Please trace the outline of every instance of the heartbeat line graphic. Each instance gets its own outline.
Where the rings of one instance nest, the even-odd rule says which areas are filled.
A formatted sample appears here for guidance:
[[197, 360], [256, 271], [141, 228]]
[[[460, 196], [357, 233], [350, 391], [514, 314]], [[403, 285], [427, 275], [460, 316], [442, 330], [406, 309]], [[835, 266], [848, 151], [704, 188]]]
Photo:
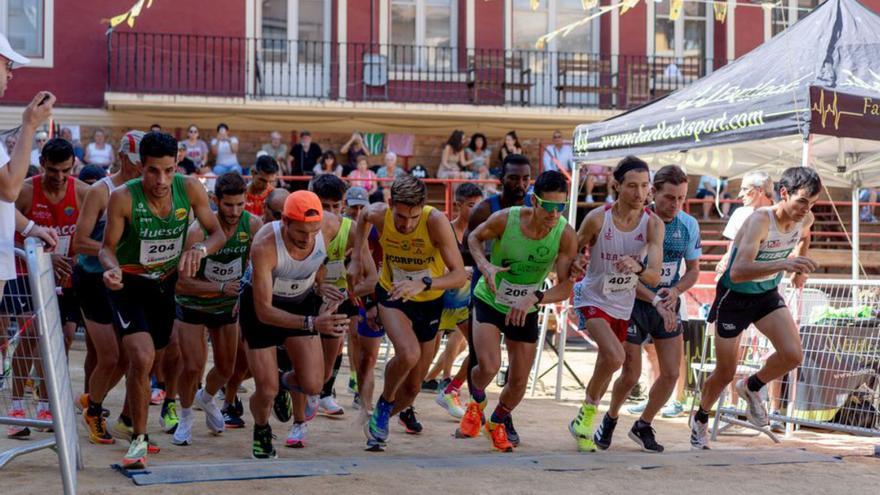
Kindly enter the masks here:
[[818, 101], [813, 104], [812, 111], [818, 113], [821, 117], [821, 124], [823, 128], [827, 127], [826, 123], [828, 116], [832, 116], [834, 120], [833, 124], [836, 131], [839, 127], [839, 122], [842, 115], [847, 115], [859, 117], [864, 117], [863, 113], [843, 111], [838, 108], [838, 96], [836, 92], [834, 92], [833, 100], [827, 105], [825, 101], [825, 91], [822, 90]]

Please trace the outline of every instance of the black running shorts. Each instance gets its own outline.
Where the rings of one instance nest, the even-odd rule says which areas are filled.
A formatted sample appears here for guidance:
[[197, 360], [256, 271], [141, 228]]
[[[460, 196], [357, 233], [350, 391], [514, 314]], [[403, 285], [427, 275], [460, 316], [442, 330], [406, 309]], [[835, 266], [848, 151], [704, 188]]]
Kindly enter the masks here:
[[716, 288], [716, 296], [707, 318], [708, 323], [715, 323], [716, 333], [721, 338], [732, 338], [736, 337], [752, 324], [760, 320], [774, 311], [787, 307], [777, 288], [757, 294], [740, 293], [723, 286], [719, 283]]
[[79, 295], [78, 302], [84, 318], [96, 323], [107, 325], [113, 323], [113, 316], [108, 299], [107, 291], [103, 281], [103, 273], [91, 273], [84, 270], [81, 265], [77, 265], [74, 269], [73, 275], [74, 285]]
[[[376, 285], [376, 295], [377, 301], [380, 306], [401, 311], [411, 321], [413, 330], [419, 343], [430, 342], [436, 337], [444, 305], [442, 296], [434, 300], [419, 302], [413, 301], [389, 300], [389, 293], [380, 285]], [[382, 325], [387, 328], [387, 325]]]
[[[243, 284], [240, 302], [240, 324], [242, 333], [250, 349], [262, 349], [282, 345], [287, 338], [294, 337], [313, 336], [317, 333], [299, 329], [293, 329], [278, 327], [266, 324], [260, 321], [255, 311], [253, 289], [250, 284]], [[312, 290], [302, 301], [295, 303], [284, 303], [273, 299], [273, 306], [292, 314], [306, 316], [317, 316], [322, 302], [321, 298]]]
[[474, 314], [477, 322], [496, 326], [504, 335], [507, 340], [529, 343], [536, 343], [539, 336], [538, 316], [539, 312], [535, 311], [527, 315], [524, 326], [505, 325], [505, 320], [506, 314], [500, 312], [477, 297], [473, 297]]
[[652, 304], [642, 300], [636, 299], [633, 309], [628, 330], [626, 341], [636, 345], [641, 345], [647, 342], [649, 338], [656, 340], [669, 339], [681, 335], [683, 331], [683, 325], [676, 314], [676, 326], [674, 330], [670, 331], [666, 331], [664, 324], [663, 318]]
[[159, 280], [123, 273], [123, 289], [115, 291], [107, 290], [113, 315], [113, 324], [120, 336], [124, 336], [147, 331], [152, 338], [155, 349], [159, 351], [168, 345], [172, 333], [175, 314], [174, 290], [177, 279], [177, 272]]
[[210, 329], [216, 329], [220, 327], [238, 322], [238, 313], [236, 309], [225, 313], [208, 313], [195, 308], [180, 305], [176, 303], [176, 319], [184, 323], [195, 325], [202, 325]]

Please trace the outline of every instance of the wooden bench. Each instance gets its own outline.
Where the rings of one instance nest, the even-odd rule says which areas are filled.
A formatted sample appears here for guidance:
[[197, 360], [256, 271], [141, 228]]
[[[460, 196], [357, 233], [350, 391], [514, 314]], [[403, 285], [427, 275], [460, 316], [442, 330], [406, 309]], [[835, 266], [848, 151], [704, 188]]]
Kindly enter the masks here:
[[557, 103], [559, 107], [566, 106], [566, 93], [584, 94], [611, 95], [617, 90], [613, 75], [611, 71], [611, 59], [579, 58], [560, 58], [557, 63], [557, 84], [555, 88], [557, 92]]
[[496, 95], [501, 94], [506, 102], [507, 91], [519, 91], [519, 103], [523, 106], [528, 106], [530, 89], [534, 86], [531, 68], [525, 66], [523, 59], [518, 56], [509, 56], [500, 54], [476, 54], [468, 56], [467, 77], [467, 84], [472, 102], [478, 105], [481, 91]]

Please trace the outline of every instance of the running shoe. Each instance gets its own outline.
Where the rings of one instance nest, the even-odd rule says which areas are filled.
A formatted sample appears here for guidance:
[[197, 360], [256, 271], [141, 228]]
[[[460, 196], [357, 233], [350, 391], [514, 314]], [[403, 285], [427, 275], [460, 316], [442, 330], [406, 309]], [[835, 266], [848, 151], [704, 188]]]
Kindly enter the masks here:
[[284, 423], [288, 422], [292, 418], [293, 408], [292, 401], [290, 395], [287, 390], [280, 388], [273, 402], [273, 415], [279, 422]]
[[639, 381], [631, 390], [627, 398], [627, 400], [635, 401], [639, 401], [643, 400], [647, 398], [647, 394], [645, 392], [645, 386]]
[[678, 417], [684, 414], [684, 408], [680, 401], [676, 401], [669, 402], [661, 411], [661, 417], [666, 418], [673, 418]]
[[[125, 424], [125, 423], [120, 417], [109, 431], [114, 438], [126, 441], [131, 441], [131, 439], [134, 434], [133, 428]], [[148, 453], [153, 455], [159, 453], [161, 449], [156, 443], [148, 439]]]
[[310, 395], [306, 397], [305, 412], [305, 421], [310, 421], [314, 419], [318, 413], [320, 400], [318, 395]]
[[352, 408], [356, 410], [361, 410], [362, 408], [361, 398], [359, 393], [355, 392], [354, 395], [352, 403]]
[[754, 392], [748, 389], [747, 383], [747, 379], [741, 379], [736, 382], [735, 388], [738, 394], [747, 404], [747, 419], [754, 425], [760, 427], [764, 427], [769, 425], [769, 418], [765, 404], [760, 395], [760, 391]]
[[485, 421], [483, 410], [480, 404], [472, 400], [468, 404], [466, 411], [461, 419], [458, 431], [461, 437], [468, 438], [476, 437], [479, 433], [482, 425]]
[[348, 390], [352, 395], [356, 395], [359, 392], [357, 379], [356, 379], [355, 375], [352, 374], [349, 379], [348, 384]]
[[[51, 423], [53, 421], [53, 417], [49, 409], [45, 408], [46, 409], [39, 409], [37, 415], [37, 419], [43, 421], [47, 421]], [[44, 427], [39, 429], [39, 431], [44, 432], [52, 432], [54, 431], [53, 427]]]
[[236, 412], [239, 416], [243, 416], [244, 413], [243, 404], [239, 397], [237, 395], [235, 396], [234, 407]]
[[405, 427], [405, 432], [409, 434], [418, 434], [422, 432], [423, 428], [422, 424], [417, 420], [414, 408], [411, 406], [400, 412], [398, 416], [398, 423]]
[[450, 416], [457, 419], [461, 419], [464, 414], [464, 409], [462, 406], [458, 392], [447, 393], [442, 390], [437, 395], [434, 402], [447, 411]]
[[115, 440], [111, 434], [107, 431], [106, 419], [102, 416], [91, 416], [88, 412], [88, 407], [83, 410], [82, 417], [89, 434], [89, 441], [94, 444], [102, 444], [106, 445], [115, 443]]
[[510, 442], [514, 447], [518, 447], [520, 443], [520, 438], [517, 432], [514, 427], [512, 420], [512, 414], [508, 414], [504, 421], [505, 430], [507, 437]]
[[124, 456], [121, 464], [124, 469], [145, 469], [147, 464], [146, 460], [149, 448], [149, 445], [145, 435], [142, 434], [133, 439], [130, 444], [128, 451]]
[[[7, 427], [7, 437], [14, 439], [27, 439], [30, 435], [30, 429], [27, 427], [11, 425]], [[15, 419], [25, 419], [26, 417], [25, 409], [13, 409], [9, 411], [8, 416]]]
[[307, 434], [307, 423], [302, 423], [294, 422], [286, 439], [286, 446], [289, 448], [305, 448], [305, 441]]
[[647, 399], [643, 400], [638, 402], [638, 403], [631, 406], [627, 407], [627, 413], [635, 415], [640, 415], [646, 408], [648, 401]]
[[219, 408], [214, 401], [214, 397], [209, 394], [202, 388], [196, 392], [194, 399], [194, 405], [198, 405], [205, 413], [205, 419], [206, 425], [210, 433], [214, 435], [218, 435], [224, 431], [224, 420], [223, 415]]
[[593, 421], [597, 410], [595, 405], [584, 403], [581, 407], [576, 418], [569, 423], [569, 430], [571, 434], [577, 441], [578, 450], [582, 452], [596, 452], [596, 446], [593, 439]]
[[177, 426], [179, 419], [176, 409], [176, 402], [171, 402], [166, 405], [164, 403], [159, 418], [159, 423], [162, 429], [166, 433], [173, 433]]
[[[89, 394], [85, 393], [80, 395], [76, 405], [77, 412], [81, 414], [84, 410], [88, 408], [89, 402]], [[110, 412], [107, 408], [102, 408], [102, 414], [105, 419], [110, 416]]]
[[692, 415], [689, 421], [691, 430], [690, 437], [690, 442], [692, 450], [710, 450], [709, 441], [708, 422], [704, 423], [696, 420], [695, 416]]
[[172, 444], [180, 446], [192, 445], [192, 429], [195, 419], [191, 408], [188, 415], [182, 411], [180, 418], [171, 440]]
[[344, 415], [344, 409], [337, 403], [332, 395], [320, 398], [318, 410], [323, 414], [331, 416], [337, 416]]
[[274, 459], [278, 457], [277, 453], [272, 444], [273, 435], [270, 426], [266, 425], [266, 427], [262, 429], [255, 428], [253, 433], [252, 454], [252, 458], [260, 460]]
[[612, 442], [613, 434], [617, 424], [617, 419], [613, 419], [606, 413], [595, 432], [593, 436], [593, 441], [600, 450], [607, 450], [610, 446]]
[[[785, 423], [774, 419], [770, 421], [770, 430], [774, 433], [785, 433], [785, 429], [786, 427]], [[780, 411], [773, 411], [772, 414], [777, 416], [780, 415]]]
[[513, 444], [509, 441], [504, 423], [495, 424], [490, 421], [486, 423], [485, 432], [491, 441], [494, 449], [503, 452], [513, 452]]
[[151, 396], [150, 403], [152, 405], [162, 405], [166, 397], [166, 393], [163, 389], [153, 388], [151, 392]]
[[422, 382], [421, 389], [423, 391], [437, 391], [439, 384], [438, 380], [433, 379]]
[[238, 414], [234, 406], [226, 405], [222, 410], [225, 428], [233, 429], [237, 429], [244, 428], [245, 423], [240, 414]]
[[246, 394], [250, 391], [242, 384], [240, 384], [237, 389], [237, 393], [240, 394]]
[[386, 403], [384, 406], [380, 405], [376, 406], [369, 420], [365, 424], [364, 428], [368, 443], [375, 442], [379, 444], [384, 444], [387, 440], [389, 432], [389, 424], [392, 408], [391, 404]]
[[664, 451], [664, 447], [658, 443], [655, 438], [655, 432], [653, 427], [649, 424], [638, 421], [633, 426], [628, 434], [629, 438], [641, 447], [644, 452], [661, 453]]

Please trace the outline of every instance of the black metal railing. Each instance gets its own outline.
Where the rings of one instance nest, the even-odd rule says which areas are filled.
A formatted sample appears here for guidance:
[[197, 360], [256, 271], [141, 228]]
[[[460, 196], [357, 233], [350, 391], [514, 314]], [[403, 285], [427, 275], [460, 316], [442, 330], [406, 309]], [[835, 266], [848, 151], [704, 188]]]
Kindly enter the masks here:
[[361, 43], [336, 43], [278, 39], [115, 32], [108, 35], [108, 91], [259, 98], [306, 98], [336, 100], [546, 107], [632, 108], [690, 84], [706, 74], [713, 61], [696, 58], [616, 55], [527, 50], [478, 49]]

